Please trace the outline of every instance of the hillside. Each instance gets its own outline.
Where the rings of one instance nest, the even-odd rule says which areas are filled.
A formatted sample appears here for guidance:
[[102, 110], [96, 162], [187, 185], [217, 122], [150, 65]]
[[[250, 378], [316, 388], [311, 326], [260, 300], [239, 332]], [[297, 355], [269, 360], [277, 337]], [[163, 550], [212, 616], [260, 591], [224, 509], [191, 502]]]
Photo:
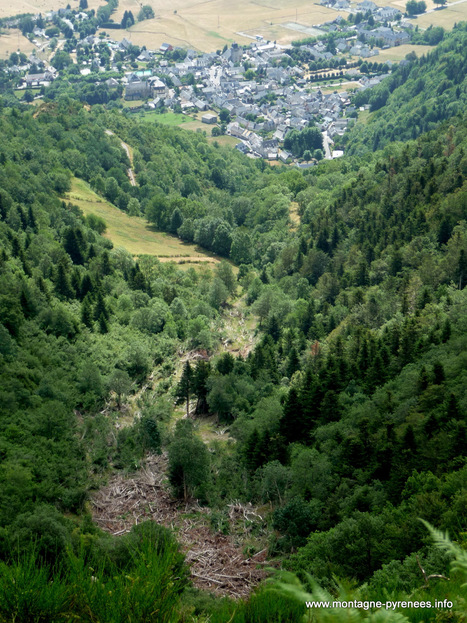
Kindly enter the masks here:
[[366, 125], [356, 125], [354, 129], [347, 134], [344, 141], [350, 154], [362, 153], [368, 150], [374, 151], [383, 148], [392, 141], [404, 141], [412, 139], [434, 128], [441, 122], [463, 112], [467, 102], [467, 26], [465, 22], [456, 25], [448, 37], [431, 52], [399, 65], [388, 78], [375, 88], [358, 94], [356, 101], [356, 105], [370, 104], [370, 110], [375, 111]]
[[[438, 91], [464, 52], [465, 27], [460, 26], [428, 58], [397, 70], [388, 80], [402, 81], [365, 126], [356, 125], [349, 137], [349, 156], [306, 170], [266, 166], [207, 140], [200, 134], [151, 123], [137, 123], [101, 106], [87, 107], [65, 96], [32, 112], [26, 107], [0, 108], [0, 445], [0, 621], [56, 621], [233, 623], [306, 620], [308, 597], [371, 600], [448, 600], [452, 605], [312, 612], [315, 619], [410, 622], [465, 621], [466, 448], [467, 222], [467, 116], [461, 106], [466, 79], [445, 88], [437, 101], [445, 112], [413, 132], [404, 115], [423, 105], [412, 88], [416, 73]], [[187, 244], [230, 260], [196, 268], [156, 259], [168, 239], [174, 255]], [[263, 560], [295, 574], [279, 576], [283, 584], [260, 583]], [[451, 537], [430, 534], [420, 518]]]

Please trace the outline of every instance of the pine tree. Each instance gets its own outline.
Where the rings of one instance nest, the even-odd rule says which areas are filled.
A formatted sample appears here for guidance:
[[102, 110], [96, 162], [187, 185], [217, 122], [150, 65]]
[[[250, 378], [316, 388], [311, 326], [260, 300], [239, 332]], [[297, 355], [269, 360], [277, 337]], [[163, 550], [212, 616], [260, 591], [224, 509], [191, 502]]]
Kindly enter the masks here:
[[76, 298], [80, 298], [81, 292], [81, 276], [79, 270], [75, 268], [72, 273], [71, 278], [71, 287], [74, 292], [74, 297]]
[[176, 389], [176, 397], [177, 403], [181, 403], [186, 402], [186, 413], [189, 417], [189, 403], [191, 394], [193, 391], [193, 372], [189, 361], [186, 361], [183, 370], [181, 377]]
[[207, 382], [211, 371], [211, 367], [210, 363], [202, 360], [199, 360], [196, 366], [193, 375], [193, 392], [197, 399], [195, 414], [204, 413], [208, 412], [207, 395], [208, 391]]
[[105, 320], [109, 320], [109, 313], [106, 306], [105, 301], [101, 292], [99, 290], [97, 297], [96, 303], [94, 311], [94, 319], [100, 321], [100, 317], [103, 316]]
[[88, 328], [92, 328], [93, 324], [93, 314], [91, 298], [89, 294], [84, 297], [81, 307], [81, 319], [84, 325], [88, 327]]
[[28, 224], [34, 233], [37, 233], [38, 231], [37, 221], [36, 221], [32, 207], [33, 206], [29, 206], [28, 211]]
[[275, 314], [271, 314], [269, 317], [267, 322], [266, 333], [269, 334], [276, 343], [279, 341], [281, 334], [281, 327], [278, 319]]
[[260, 437], [258, 432], [256, 428], [255, 428], [248, 438], [244, 446], [244, 450], [245, 460], [246, 466], [250, 474], [253, 474], [259, 466], [258, 461], [258, 448], [260, 441]]
[[283, 408], [283, 413], [279, 427], [280, 434], [290, 443], [299, 441], [303, 442], [309, 431], [306, 430], [302, 407], [296, 388], [291, 388], [288, 395]]
[[456, 273], [456, 277], [458, 284], [459, 290], [462, 290], [465, 286], [467, 282], [467, 257], [464, 249], [461, 249], [457, 266]]
[[443, 327], [441, 335], [441, 340], [444, 344], [445, 343], [450, 339], [451, 333], [451, 324], [449, 319], [446, 319], [443, 325]]
[[90, 273], [85, 273], [85, 274], [82, 279], [80, 287], [80, 298], [83, 300], [86, 296], [88, 293], [92, 293], [94, 288], [91, 278], [89, 274]]
[[27, 285], [23, 284], [21, 291], [20, 298], [20, 304], [24, 315], [26, 319], [34, 317], [37, 311], [36, 306], [32, 297], [29, 289]]
[[101, 314], [99, 318], [99, 333], [104, 334], [108, 333], [109, 329], [107, 320], [104, 314]]
[[75, 230], [70, 228], [65, 235], [64, 246], [65, 250], [71, 258], [74, 264], [84, 264], [84, 258], [76, 235]]
[[110, 257], [108, 251], [106, 250], [102, 253], [101, 260], [101, 271], [103, 276], [109, 275], [112, 273], [112, 269], [110, 261]]
[[445, 379], [445, 374], [443, 365], [439, 362], [435, 362], [433, 365], [433, 383], [437, 385], [444, 383]]
[[56, 268], [54, 281], [55, 289], [58, 295], [64, 298], [72, 298], [73, 294], [67, 270], [65, 265], [63, 261], [58, 264]]
[[294, 373], [299, 370], [300, 364], [299, 358], [296, 350], [295, 346], [292, 346], [287, 361], [286, 370], [286, 374], [290, 379]]

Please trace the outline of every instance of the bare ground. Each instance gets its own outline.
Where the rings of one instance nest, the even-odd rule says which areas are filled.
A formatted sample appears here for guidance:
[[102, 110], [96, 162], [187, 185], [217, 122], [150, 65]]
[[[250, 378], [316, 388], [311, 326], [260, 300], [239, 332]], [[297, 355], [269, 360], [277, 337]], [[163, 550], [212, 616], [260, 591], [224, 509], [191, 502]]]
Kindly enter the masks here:
[[267, 576], [263, 566], [271, 564], [266, 561], [266, 549], [248, 557], [243, 553], [242, 542], [247, 539], [254, 525], [263, 524], [263, 519], [252, 505], [236, 503], [229, 505], [229, 535], [213, 532], [209, 524], [210, 510], [202, 507], [195, 501], [185, 504], [173, 499], [169, 491], [166, 477], [167, 467], [167, 455], [150, 456], [141, 470], [131, 477], [125, 477], [122, 473], [112, 476], [107, 486], [100, 489], [92, 498], [93, 518], [102, 529], [114, 535], [120, 535], [130, 531], [131, 527], [145, 520], [153, 520], [175, 531], [178, 540], [182, 547], [191, 570], [192, 581], [196, 587], [218, 595], [237, 598], [246, 597], [257, 584]]

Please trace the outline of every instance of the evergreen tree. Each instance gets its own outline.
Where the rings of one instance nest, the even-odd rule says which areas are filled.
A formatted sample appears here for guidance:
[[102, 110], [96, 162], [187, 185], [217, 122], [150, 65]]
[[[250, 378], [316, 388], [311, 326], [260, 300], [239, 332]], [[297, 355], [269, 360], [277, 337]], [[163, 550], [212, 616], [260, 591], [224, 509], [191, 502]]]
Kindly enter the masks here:
[[93, 308], [90, 295], [88, 293], [84, 298], [81, 307], [81, 320], [85, 326], [92, 329], [93, 323]]
[[176, 399], [178, 404], [185, 402], [186, 404], [186, 415], [189, 416], [189, 405], [190, 397], [193, 391], [193, 372], [189, 361], [187, 360], [185, 363], [180, 380], [176, 388]]
[[99, 331], [101, 334], [105, 334], [109, 332], [109, 327], [108, 322], [104, 314], [102, 313], [99, 318], [98, 320], [99, 324]]
[[83, 301], [87, 294], [92, 293], [93, 289], [93, 284], [90, 275], [86, 272], [83, 277], [81, 281], [80, 290], [80, 297]]
[[260, 442], [260, 437], [258, 432], [256, 428], [255, 428], [248, 438], [244, 446], [244, 453], [246, 466], [250, 474], [253, 474], [259, 466], [258, 457], [258, 449]]
[[54, 280], [55, 290], [60, 297], [65, 298], [72, 298], [73, 294], [68, 273], [65, 265], [63, 261], [58, 264], [56, 268]]
[[64, 245], [65, 250], [71, 258], [74, 264], [84, 264], [84, 259], [83, 254], [79, 243], [78, 238], [74, 229], [70, 228], [65, 234]]
[[280, 423], [280, 434], [290, 443], [301, 441], [304, 441], [309, 431], [306, 431], [301, 402], [296, 389], [291, 387], [283, 408], [283, 414]]
[[108, 310], [103, 296], [100, 290], [97, 295], [97, 298], [94, 310], [94, 319], [99, 321], [102, 316], [105, 320], [109, 320], [110, 315]]
[[211, 367], [210, 363], [202, 360], [199, 360], [196, 366], [193, 375], [193, 383], [192, 381], [193, 392], [197, 399], [195, 411], [197, 414], [202, 413], [206, 413], [208, 410], [207, 397], [208, 391], [207, 382], [211, 371]]
[[467, 282], [467, 257], [464, 249], [460, 250], [459, 258], [456, 271], [456, 277], [458, 285], [459, 290], [462, 290], [465, 286]]
[[268, 333], [275, 342], [278, 343], [281, 336], [281, 327], [278, 318], [275, 314], [271, 314], [267, 321], [267, 325], [265, 329], [266, 333]]

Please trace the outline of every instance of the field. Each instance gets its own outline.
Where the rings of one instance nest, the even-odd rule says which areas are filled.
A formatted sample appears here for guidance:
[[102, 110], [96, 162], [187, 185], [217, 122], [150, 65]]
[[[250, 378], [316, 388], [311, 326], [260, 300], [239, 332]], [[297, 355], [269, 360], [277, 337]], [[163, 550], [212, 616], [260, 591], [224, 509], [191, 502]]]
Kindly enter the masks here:
[[[79, 7], [79, 0], [8, 0], [0, 0], [0, 18], [15, 15], [27, 13], [31, 13], [35, 14], [40, 13], [45, 13], [51, 10], [56, 10], [60, 8], [64, 8], [68, 3], [74, 9]], [[90, 9], [94, 9], [103, 4], [103, 0], [88, 0], [88, 5]]]
[[[453, 25], [456, 23], [467, 20], [467, 0], [462, 0], [459, 2], [458, 0], [452, 3], [448, 2], [446, 8], [436, 10], [422, 15], [417, 18], [416, 24], [422, 28], [426, 28], [431, 25], [436, 26], [441, 26], [448, 30], [452, 29]], [[430, 3], [426, 2], [428, 6]]]
[[159, 113], [152, 111], [143, 111], [140, 113], [136, 113], [137, 118], [143, 121], [152, 122], [156, 122], [161, 124], [170, 126], [175, 127], [185, 126], [185, 124], [188, 124], [193, 121], [191, 117], [184, 115], [180, 113], [169, 112], [165, 113]]
[[[245, 45], [260, 35], [266, 40], [273, 40], [283, 44], [315, 34], [314, 27], [326, 21], [334, 20], [340, 13], [344, 18], [349, 14], [318, 5], [319, 1], [297, 0], [240, 0], [234, 3], [227, 0], [174, 0], [169, 7], [166, 0], [145, 0], [154, 10], [156, 18], [135, 24], [130, 30], [114, 30], [109, 34], [118, 41], [125, 37], [138, 45], [156, 49], [165, 41], [175, 45], [193, 48], [202, 51], [213, 51], [235, 41]], [[442, 25], [449, 30], [457, 22], [467, 19], [467, 0], [456, 0], [441, 10], [433, 10], [436, 6], [432, 0], [427, 0], [428, 12], [413, 21], [423, 29], [431, 25]], [[0, 0], [0, 17], [26, 12], [38, 13], [65, 6], [65, 0], [16, 0], [12, 2]], [[30, 52], [33, 46], [23, 37], [16, 34], [0, 36], [0, 59], [17, 49], [19, 40], [22, 51]], [[120, 0], [118, 8], [112, 19], [120, 21], [124, 12], [130, 10], [136, 17], [141, 4], [138, 0]], [[404, 11], [407, 0], [375, 0], [379, 6], [393, 6]], [[104, 0], [88, 0], [89, 8], [95, 8], [104, 4]], [[78, 0], [70, 0], [71, 8], [78, 7]], [[385, 57], [397, 60], [396, 51], [392, 57]]]
[[116, 248], [121, 247], [125, 249], [134, 256], [143, 255], [151, 255], [156, 256], [162, 261], [174, 261], [189, 266], [203, 266], [216, 264], [220, 259], [201, 250], [195, 245], [184, 243], [177, 238], [164, 233], [156, 231], [142, 218], [129, 216], [96, 194], [85, 181], [73, 177], [71, 192], [67, 195], [69, 200], [80, 208], [85, 215], [92, 213], [104, 219], [107, 225], [106, 237], [111, 240]]
[[[5, 34], [0, 34], [0, 59], [8, 58], [11, 54], [19, 49], [26, 54], [30, 54], [37, 47], [26, 38], [22, 36], [21, 32], [17, 29], [10, 29], [5, 31]], [[0, 0], [1, 4], [2, 0]]]
[[[312, 4], [307, 0], [239, 0], [235, 3], [225, 0], [174, 0], [169, 9], [166, 0], [144, 0], [154, 8], [155, 15], [154, 19], [135, 24], [129, 31], [115, 31], [111, 34], [118, 39], [126, 37], [136, 44], [154, 48], [167, 41], [174, 45], [187, 46], [203, 51], [210, 51], [222, 48], [226, 44], [236, 41], [242, 44], [250, 43], [258, 34], [267, 39], [285, 43], [308, 36], [293, 29], [294, 24], [305, 26], [312, 26], [333, 19], [338, 15], [336, 11], [320, 6], [318, 2]], [[126, 10], [137, 10], [137, 3], [133, 0], [121, 0], [113, 19], [118, 20]]]
[[434, 46], [406, 44], [384, 50], [380, 50], [378, 56], [373, 58], [375, 61], [384, 62], [388, 60], [395, 61], [399, 61], [405, 58], [407, 54], [414, 52], [419, 57], [425, 55], [431, 51]]

